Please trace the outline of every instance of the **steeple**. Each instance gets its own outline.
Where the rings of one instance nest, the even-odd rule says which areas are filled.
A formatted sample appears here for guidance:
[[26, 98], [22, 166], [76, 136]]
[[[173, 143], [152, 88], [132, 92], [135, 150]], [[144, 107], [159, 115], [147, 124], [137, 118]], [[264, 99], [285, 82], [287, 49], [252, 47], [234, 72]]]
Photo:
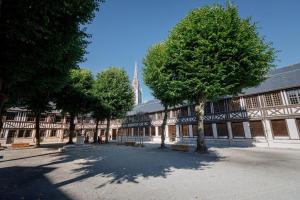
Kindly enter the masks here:
[[137, 62], [135, 62], [134, 71], [134, 75], [132, 83], [132, 88], [134, 93], [135, 99], [135, 105], [137, 105], [141, 103], [142, 103], [141, 92], [141, 91], [138, 78], [138, 67]]

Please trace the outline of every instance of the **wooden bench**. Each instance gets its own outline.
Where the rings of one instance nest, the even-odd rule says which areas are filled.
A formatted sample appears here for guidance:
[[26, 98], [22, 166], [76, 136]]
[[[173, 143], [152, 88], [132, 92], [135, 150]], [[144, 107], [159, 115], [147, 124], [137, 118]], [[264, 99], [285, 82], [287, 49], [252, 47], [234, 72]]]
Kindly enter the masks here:
[[18, 148], [25, 148], [30, 146], [29, 143], [13, 143], [12, 145], [11, 143], [11, 148], [15, 149]]
[[177, 151], [181, 151], [188, 152], [189, 150], [189, 146], [188, 145], [180, 144], [173, 144], [172, 146], [171, 144], [171, 149]]
[[135, 144], [136, 142], [127, 141], [126, 143], [125, 141], [125, 145], [128, 146], [135, 146]]

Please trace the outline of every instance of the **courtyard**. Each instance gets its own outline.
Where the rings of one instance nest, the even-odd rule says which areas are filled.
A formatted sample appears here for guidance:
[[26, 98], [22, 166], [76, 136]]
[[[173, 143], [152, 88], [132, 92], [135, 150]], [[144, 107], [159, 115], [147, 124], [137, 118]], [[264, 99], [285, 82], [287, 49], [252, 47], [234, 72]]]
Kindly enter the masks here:
[[158, 145], [148, 143], [144, 148], [138, 147], [130, 147], [116, 144], [100, 145], [85, 145], [79, 148], [70, 148], [65, 152], [58, 152], [58, 146], [50, 146], [37, 149], [33, 148], [22, 150], [12, 150], [8, 149], [0, 152], [0, 199], [56, 199], [139, 199], [265, 199], [300, 199], [300, 154], [299, 150], [252, 148], [209, 148], [210, 154], [200, 154], [193, 152], [178, 152], [167, 149], [162, 151], [158, 149]]

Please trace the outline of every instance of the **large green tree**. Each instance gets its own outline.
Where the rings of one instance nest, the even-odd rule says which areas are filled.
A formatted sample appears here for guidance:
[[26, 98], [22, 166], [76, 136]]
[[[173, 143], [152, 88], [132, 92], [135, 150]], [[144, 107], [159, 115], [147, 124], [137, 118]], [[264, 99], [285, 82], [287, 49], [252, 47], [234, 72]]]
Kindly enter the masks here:
[[144, 81], [146, 84], [152, 91], [153, 96], [161, 101], [161, 103], [164, 107], [164, 114], [162, 126], [161, 143], [161, 148], [165, 148], [165, 130], [167, 119], [168, 108], [177, 104], [180, 99], [178, 96], [180, 94], [179, 87], [176, 80], [173, 79], [173, 74], [166, 70], [167, 56], [167, 51], [165, 43], [160, 43], [154, 45], [150, 47], [144, 59], [143, 64], [144, 62], [143, 75]]
[[237, 94], [244, 88], [255, 86], [264, 80], [271, 66], [274, 59], [274, 50], [271, 45], [265, 42], [263, 38], [258, 35], [256, 24], [251, 22], [250, 18], [244, 19], [240, 17], [236, 7], [228, 2], [226, 6], [218, 5], [208, 6], [191, 11], [181, 22], [179, 22], [171, 32], [167, 41], [167, 47], [168, 61], [167, 68], [173, 71], [176, 80], [180, 82], [183, 89], [181, 91], [182, 96], [195, 103], [195, 109], [198, 122], [198, 128], [197, 151], [204, 152], [207, 150], [204, 139], [204, 130], [203, 126], [204, 112], [204, 105], [208, 99], [213, 99], [219, 96]]
[[[97, 10], [101, 0], [57, 0], [49, 1], [43, 0], [39, 1], [31, 0], [1, 0], [0, 7], [0, 78], [0, 112], [2, 113], [5, 104], [11, 97], [23, 98], [24, 91], [28, 91], [34, 87], [39, 87], [45, 84], [37, 82], [41, 80], [53, 78], [59, 80], [57, 74], [66, 74], [83, 56], [85, 49], [82, 45], [86, 45], [88, 36], [82, 26], [90, 21], [94, 16], [94, 12]], [[53, 93], [50, 89], [37, 88], [38, 91], [44, 91], [47, 93]], [[60, 88], [61, 85], [53, 85], [53, 88]], [[25, 98], [29, 97], [25, 92]], [[81, 48], [77, 48], [79, 43]], [[32, 92], [37, 94], [37, 91]]]
[[108, 143], [108, 136], [110, 127], [110, 123], [111, 119], [121, 118], [125, 116], [127, 112], [133, 108], [134, 102], [134, 95], [130, 83], [128, 76], [124, 70], [120, 68], [114, 67], [110, 67], [102, 72], [97, 74], [94, 87], [94, 94], [100, 98], [106, 112], [107, 127], [105, 134], [105, 142]]
[[56, 99], [55, 101], [57, 109], [61, 109], [63, 113], [70, 115], [69, 138], [68, 144], [73, 144], [73, 139], [75, 127], [74, 121], [76, 116], [89, 112], [90, 103], [91, 101], [91, 97], [90, 93], [92, 86], [93, 82], [93, 78], [92, 74], [89, 70], [85, 69], [76, 69], [71, 69], [68, 78], [67, 78], [65, 87], [58, 93], [56, 95]]

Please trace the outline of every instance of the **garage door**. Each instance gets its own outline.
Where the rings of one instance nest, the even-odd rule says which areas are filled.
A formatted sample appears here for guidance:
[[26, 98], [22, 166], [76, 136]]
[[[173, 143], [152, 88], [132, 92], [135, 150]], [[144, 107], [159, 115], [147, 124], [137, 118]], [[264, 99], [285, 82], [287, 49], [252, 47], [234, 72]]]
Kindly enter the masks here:
[[251, 121], [249, 122], [250, 126], [250, 129], [252, 137], [262, 137], [260, 136], [264, 137], [265, 136], [264, 131], [263, 125], [262, 121], [258, 120], [259, 121]]
[[271, 123], [273, 136], [289, 136], [288, 133], [286, 122], [284, 119], [279, 119], [281, 120], [271, 120]]
[[233, 137], [244, 137], [244, 132], [243, 123], [241, 122], [232, 122], [231, 124]]

